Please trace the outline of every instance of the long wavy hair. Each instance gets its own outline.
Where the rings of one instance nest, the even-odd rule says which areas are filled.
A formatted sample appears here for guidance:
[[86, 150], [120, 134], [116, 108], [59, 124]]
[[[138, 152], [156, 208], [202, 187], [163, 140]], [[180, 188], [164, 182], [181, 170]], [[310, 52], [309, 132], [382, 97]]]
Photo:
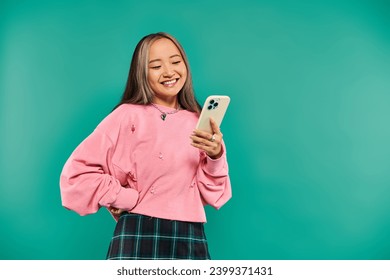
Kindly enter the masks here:
[[181, 108], [190, 111], [200, 113], [201, 107], [195, 97], [192, 81], [192, 77], [187, 57], [183, 48], [179, 42], [172, 35], [162, 32], [150, 34], [141, 39], [135, 49], [132, 58], [126, 86], [120, 102], [114, 107], [114, 110], [121, 105], [126, 103], [147, 105], [152, 103], [154, 95], [154, 93], [148, 82], [148, 67], [150, 46], [157, 40], [163, 38], [171, 40], [179, 50], [187, 69], [187, 78], [182, 88], [178, 94], [178, 101]]

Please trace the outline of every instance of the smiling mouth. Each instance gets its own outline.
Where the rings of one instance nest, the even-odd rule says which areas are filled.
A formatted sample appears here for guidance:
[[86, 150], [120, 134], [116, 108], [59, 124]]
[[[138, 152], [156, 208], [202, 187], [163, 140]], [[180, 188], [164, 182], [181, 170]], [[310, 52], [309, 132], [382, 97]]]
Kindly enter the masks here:
[[161, 84], [165, 86], [169, 86], [167, 87], [175, 85], [179, 79], [177, 78], [178, 79], [174, 79], [162, 82]]

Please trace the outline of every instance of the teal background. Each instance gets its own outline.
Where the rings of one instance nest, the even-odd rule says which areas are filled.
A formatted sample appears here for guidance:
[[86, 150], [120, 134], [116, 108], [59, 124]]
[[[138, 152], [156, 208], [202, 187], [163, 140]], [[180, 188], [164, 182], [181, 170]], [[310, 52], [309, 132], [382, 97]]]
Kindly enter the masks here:
[[140, 38], [152, 32], [165, 31], [177, 37], [187, 51], [194, 77], [194, 84], [198, 99], [202, 104], [208, 94], [226, 94], [231, 96], [231, 106], [222, 127], [228, 151], [233, 197], [219, 212], [207, 207], [208, 222], [206, 226], [212, 257], [216, 259], [390, 259], [390, 1], [248, 1], [0, 1], [0, 109], [1, 119], [0, 194], [1, 202], [0, 259], [104, 259], [115, 222], [106, 211], [83, 217], [62, 208], [58, 183], [62, 166], [72, 151], [110, 111], [118, 101], [123, 91], [133, 50]]

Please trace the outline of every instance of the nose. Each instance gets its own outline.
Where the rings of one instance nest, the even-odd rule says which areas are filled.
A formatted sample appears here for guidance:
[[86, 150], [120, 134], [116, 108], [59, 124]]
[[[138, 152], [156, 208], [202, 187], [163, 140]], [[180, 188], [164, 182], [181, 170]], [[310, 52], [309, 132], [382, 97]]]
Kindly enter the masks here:
[[172, 77], [174, 75], [174, 71], [173, 71], [172, 67], [169, 66], [171, 65], [164, 65], [163, 70], [163, 76], [166, 77]]

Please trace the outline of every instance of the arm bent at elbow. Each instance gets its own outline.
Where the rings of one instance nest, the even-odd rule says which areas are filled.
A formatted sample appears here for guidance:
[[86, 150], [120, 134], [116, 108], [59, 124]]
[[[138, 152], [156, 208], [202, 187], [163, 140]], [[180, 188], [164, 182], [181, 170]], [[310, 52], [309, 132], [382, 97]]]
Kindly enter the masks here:
[[118, 179], [111, 175], [113, 169], [111, 165], [112, 143], [106, 135], [96, 130], [75, 149], [75, 150], [65, 164], [60, 177], [60, 188], [62, 201], [62, 205], [66, 208], [74, 211], [81, 215], [86, 215], [94, 213], [98, 211], [100, 207], [109, 207], [119, 208], [128, 211], [132, 209], [137, 204], [138, 198], [138, 193], [135, 189], [122, 187]]
[[217, 209], [221, 208], [232, 196], [232, 193], [230, 179], [228, 172], [228, 166], [225, 153], [218, 159], [212, 159], [203, 153], [201, 155], [201, 161], [198, 168], [197, 177], [197, 184], [200, 192], [205, 204], [208, 204]]

